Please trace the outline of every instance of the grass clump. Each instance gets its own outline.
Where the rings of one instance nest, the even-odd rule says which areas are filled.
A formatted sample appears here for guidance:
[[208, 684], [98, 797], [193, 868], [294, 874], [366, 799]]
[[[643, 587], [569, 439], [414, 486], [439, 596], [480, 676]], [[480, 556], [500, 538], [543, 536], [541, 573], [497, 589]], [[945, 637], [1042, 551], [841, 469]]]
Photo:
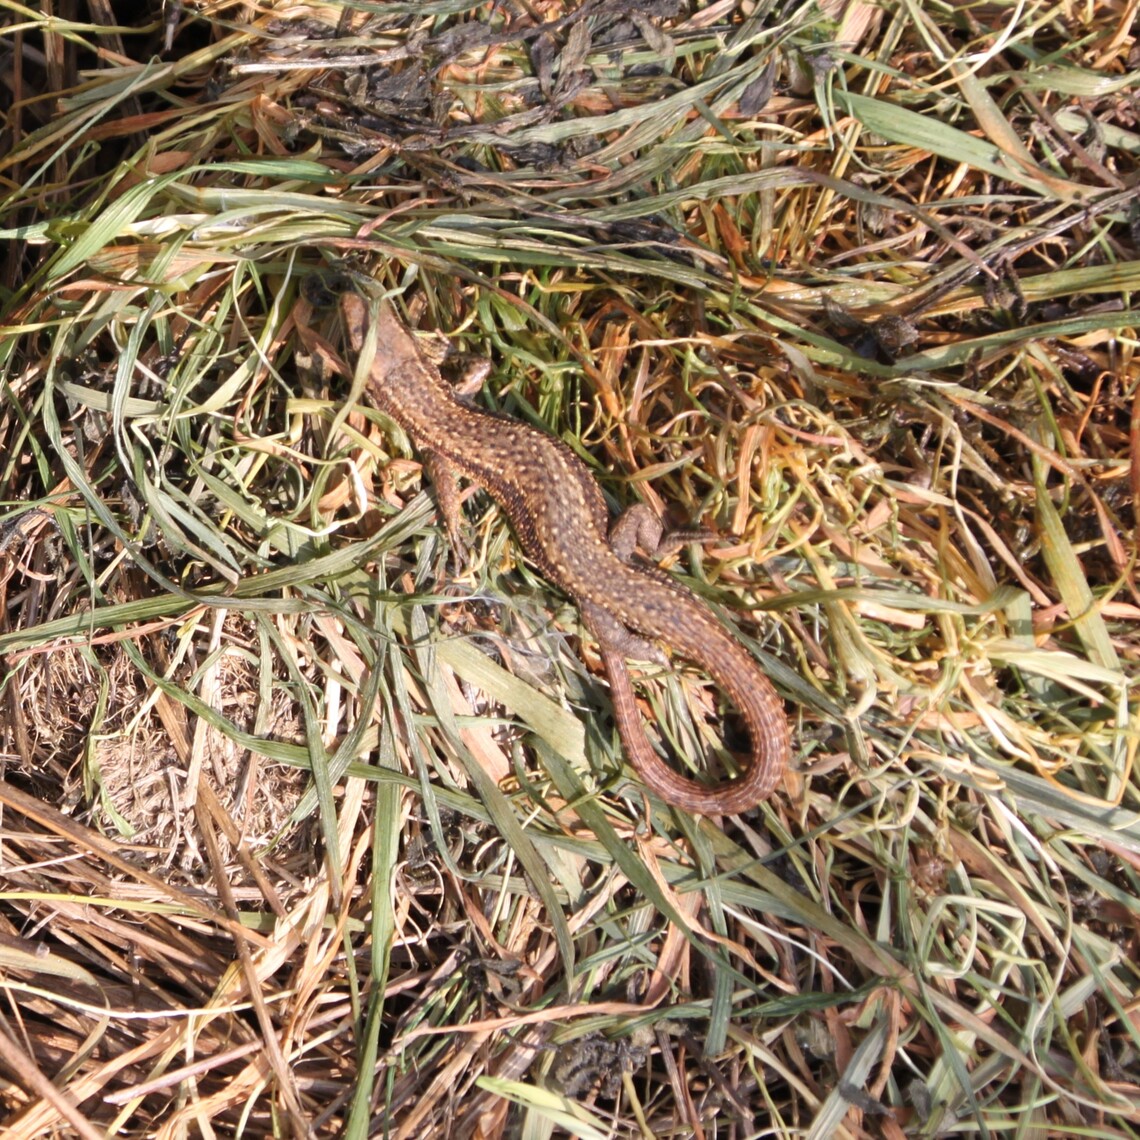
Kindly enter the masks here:
[[[1137, 594], [1138, 402], [1134, 323], [1135, 38], [1122, 9], [1038, 5], [438, 4], [219, 5], [117, 24], [104, 4], [52, 12], [0, 3], [9, 81], [0, 93], [0, 653], [3, 657], [0, 1087], [6, 1135], [615, 1135], [1131, 1135], [1136, 1129]], [[559, 435], [591, 463], [615, 508], [644, 500], [678, 528], [703, 530], [669, 566], [730, 619], [788, 699], [797, 757], [784, 789], [747, 819], [696, 820], [665, 810], [628, 776], [578, 614], [528, 569], [497, 509], [475, 497], [466, 563], [457, 574], [413, 452], [352, 386], [327, 290], [341, 278], [378, 282], [420, 328], [442, 330], [454, 356], [491, 359], [477, 401]], [[716, 751], [717, 693], [680, 672], [640, 685], [647, 719], [685, 756]]]

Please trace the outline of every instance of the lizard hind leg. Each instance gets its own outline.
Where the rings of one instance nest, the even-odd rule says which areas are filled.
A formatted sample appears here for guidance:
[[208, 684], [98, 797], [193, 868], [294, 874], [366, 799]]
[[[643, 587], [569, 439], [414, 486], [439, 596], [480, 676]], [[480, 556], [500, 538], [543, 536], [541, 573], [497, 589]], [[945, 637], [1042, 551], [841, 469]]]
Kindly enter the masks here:
[[653, 564], [690, 542], [706, 543], [718, 540], [717, 536], [710, 531], [700, 528], [672, 530], [666, 531], [662, 521], [645, 503], [635, 503], [622, 512], [611, 525], [608, 536], [610, 545], [619, 558], [627, 562], [635, 561], [634, 554], [640, 550]]
[[659, 551], [664, 533], [664, 527], [659, 517], [645, 503], [635, 503], [620, 514], [610, 527], [609, 536], [610, 546], [623, 561], [630, 561], [635, 551], [639, 548], [652, 558]]
[[605, 654], [612, 651], [623, 664], [625, 659], [648, 662], [664, 667], [669, 665], [668, 657], [656, 643], [631, 631], [607, 610], [595, 603], [583, 600], [580, 604], [583, 618]]

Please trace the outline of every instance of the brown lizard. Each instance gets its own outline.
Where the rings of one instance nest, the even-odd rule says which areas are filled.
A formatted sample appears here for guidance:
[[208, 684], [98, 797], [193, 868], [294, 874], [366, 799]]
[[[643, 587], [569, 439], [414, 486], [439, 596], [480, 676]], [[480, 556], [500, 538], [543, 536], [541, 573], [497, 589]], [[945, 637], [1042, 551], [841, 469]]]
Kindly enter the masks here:
[[[787, 766], [790, 749], [789, 725], [779, 696], [756, 662], [697, 597], [656, 567], [630, 561], [635, 543], [650, 546], [660, 538], [660, 525], [646, 506], [627, 513], [611, 530], [608, 510], [599, 488], [587, 467], [560, 441], [524, 423], [463, 405], [387, 302], [377, 314], [377, 351], [369, 366], [367, 392], [372, 404], [402, 426], [421, 454], [453, 542], [459, 542], [460, 507], [458, 481], [461, 476], [486, 489], [505, 510], [525, 552], [546, 578], [574, 599], [599, 647], [609, 681], [616, 723], [627, 754], [648, 787], [673, 806], [705, 814], [736, 813], [755, 806], [775, 789]], [[652, 748], [642, 726], [625, 657], [661, 657], [657, 648], [644, 639], [656, 639], [704, 669], [740, 709], [752, 743], [749, 769], [737, 780], [707, 787], [674, 771]], [[359, 295], [344, 293], [340, 306], [352, 350], [360, 354], [368, 330], [368, 308]]]

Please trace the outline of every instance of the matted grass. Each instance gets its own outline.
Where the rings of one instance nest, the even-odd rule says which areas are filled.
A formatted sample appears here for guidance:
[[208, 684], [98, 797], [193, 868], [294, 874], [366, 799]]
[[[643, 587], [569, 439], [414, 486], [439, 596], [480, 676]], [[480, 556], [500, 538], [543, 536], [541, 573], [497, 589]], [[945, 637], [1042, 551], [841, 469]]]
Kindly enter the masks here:
[[[0, 1098], [5, 1136], [1061, 1136], [1129, 1137], [1140, 1132], [1138, 731], [1140, 404], [1131, 295], [1140, 280], [1137, 252], [1134, 4], [799, 5], [601, 2], [168, 6], [169, 24], [95, 0], [28, 7], [3, 0], [0, 376], [0, 749]], [[592, 645], [575, 610], [523, 565], [501, 513], [480, 495], [469, 500], [469, 550], [457, 565], [405, 440], [353, 388], [327, 286], [343, 277], [383, 288], [454, 357], [492, 360], [476, 402], [548, 427], [588, 459], [615, 508], [644, 500], [680, 529], [704, 531], [667, 564], [737, 627], [789, 703], [796, 762], [778, 794], [746, 818], [699, 820], [662, 808], [625, 769]], [[684, 755], [716, 754], [718, 696], [697, 673], [677, 671], [640, 684], [646, 718]]]

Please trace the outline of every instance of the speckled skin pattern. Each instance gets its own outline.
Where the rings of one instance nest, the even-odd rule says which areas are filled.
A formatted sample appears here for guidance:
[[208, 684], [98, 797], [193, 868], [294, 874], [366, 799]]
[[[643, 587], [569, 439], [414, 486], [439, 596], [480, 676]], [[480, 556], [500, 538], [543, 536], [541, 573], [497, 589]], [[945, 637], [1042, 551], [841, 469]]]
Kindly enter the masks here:
[[[614, 548], [605, 500], [588, 469], [562, 442], [523, 423], [461, 404], [388, 303], [377, 314], [377, 349], [369, 372], [368, 395], [374, 405], [402, 426], [423, 457], [453, 540], [459, 523], [458, 477], [465, 478], [487, 490], [506, 511], [523, 550], [545, 577], [577, 602], [588, 628], [598, 641], [610, 685], [616, 723], [628, 757], [648, 787], [673, 806], [704, 814], [738, 813], [755, 806], [774, 791], [787, 766], [791, 746], [788, 722], [780, 697], [755, 661], [696, 596], [655, 567], [629, 561]], [[677, 773], [654, 751], [643, 730], [625, 656], [646, 657], [644, 638], [660, 642], [707, 671], [740, 710], [752, 743], [748, 770], [738, 779], [709, 787]], [[355, 294], [344, 294], [340, 305], [352, 349], [360, 354], [370, 320], [366, 303]]]

